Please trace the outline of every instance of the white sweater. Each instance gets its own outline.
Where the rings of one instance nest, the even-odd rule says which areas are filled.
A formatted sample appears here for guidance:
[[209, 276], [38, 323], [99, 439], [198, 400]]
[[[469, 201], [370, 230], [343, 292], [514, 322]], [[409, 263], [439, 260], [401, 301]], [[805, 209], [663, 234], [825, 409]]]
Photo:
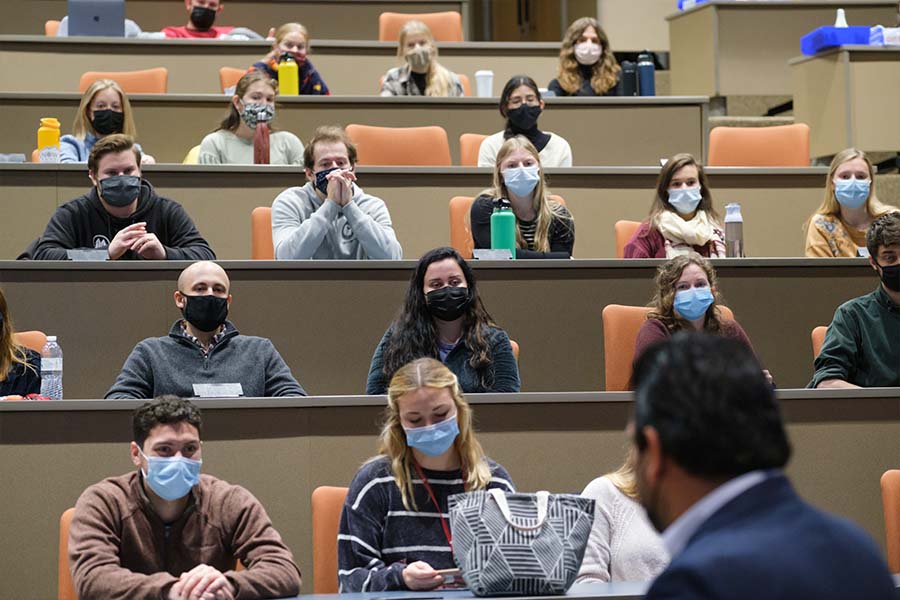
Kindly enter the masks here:
[[650, 523], [645, 511], [639, 503], [625, 495], [606, 477], [600, 477], [590, 482], [581, 495], [596, 500], [595, 518], [585, 554], [576, 582], [649, 582], [664, 570], [670, 559], [658, 534]]
[[[543, 168], [566, 167], [571, 167], [573, 163], [572, 153], [569, 143], [562, 137], [551, 132], [544, 132], [550, 135], [548, 143], [539, 153], [541, 164]], [[484, 138], [479, 150], [478, 161], [478, 167], [494, 167], [497, 155], [504, 141], [504, 132], [502, 131]]]

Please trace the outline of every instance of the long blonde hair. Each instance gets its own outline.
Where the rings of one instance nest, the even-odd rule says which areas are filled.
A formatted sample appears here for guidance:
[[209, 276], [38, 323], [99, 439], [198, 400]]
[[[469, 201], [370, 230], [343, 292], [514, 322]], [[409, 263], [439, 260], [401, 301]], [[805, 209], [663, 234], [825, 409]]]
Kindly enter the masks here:
[[26, 368], [36, 372], [33, 366], [28, 363], [26, 353], [24, 348], [16, 344], [14, 340], [14, 328], [10, 317], [6, 299], [1, 289], [0, 292], [0, 316], [2, 316], [2, 325], [0, 325], [0, 381], [6, 381], [8, 375], [10, 370], [15, 364], [19, 364]]
[[426, 83], [425, 96], [440, 97], [448, 97], [453, 87], [453, 79], [450, 71], [437, 62], [438, 49], [433, 35], [429, 27], [423, 22], [416, 20], [409, 20], [401, 28], [399, 34], [397, 57], [405, 65], [406, 43], [408, 36], [422, 34], [426, 36], [433, 50], [433, 56], [429, 70], [426, 76]]
[[491, 479], [491, 473], [482, 448], [474, 434], [472, 410], [462, 394], [456, 375], [442, 363], [432, 358], [421, 358], [404, 365], [393, 376], [388, 387], [388, 403], [379, 440], [378, 455], [371, 460], [376, 460], [383, 456], [388, 458], [405, 507], [409, 510], [418, 510], [414, 500], [413, 481], [411, 470], [414, 459], [412, 451], [406, 443], [406, 434], [401, 423], [398, 402], [401, 397], [408, 393], [424, 387], [449, 390], [456, 408], [459, 433], [454, 444], [465, 470], [467, 491], [485, 489]]
[[634, 500], [638, 500], [638, 492], [636, 478], [637, 453], [634, 445], [630, 445], [626, 453], [625, 459], [622, 465], [616, 471], [608, 473], [604, 476], [624, 495]]
[[613, 88], [617, 84], [621, 70], [610, 47], [608, 36], [599, 24], [598, 20], [591, 17], [582, 17], [573, 22], [569, 27], [564, 37], [560, 51], [557, 79], [562, 89], [571, 94], [577, 92], [581, 85], [582, 77], [576, 57], [574, 47], [585, 30], [589, 27], [593, 27], [597, 33], [601, 47], [601, 55], [598, 61], [592, 66], [591, 87], [597, 95], [601, 95]]
[[[533, 192], [532, 203], [537, 216], [534, 244], [534, 250], [541, 252], [546, 252], [550, 251], [549, 231], [551, 222], [555, 218], [571, 220], [569, 213], [560, 203], [550, 198], [550, 191], [546, 183], [539, 153], [532, 143], [523, 136], [514, 136], [505, 140], [498, 152], [494, 167], [492, 188], [483, 191], [482, 194], [487, 194], [494, 198], [508, 198], [508, 192], [501, 171], [501, 164], [512, 152], [521, 149], [529, 153], [537, 162], [540, 172], [540, 178]], [[516, 230], [516, 241], [517, 247], [527, 249], [527, 244], [517, 225]]]
[[133, 119], [131, 106], [128, 98], [124, 91], [118, 83], [109, 79], [101, 79], [93, 82], [87, 89], [83, 95], [73, 125], [72, 135], [77, 138], [85, 138], [88, 132], [98, 137], [103, 137], [93, 127], [89, 114], [91, 104], [95, 96], [100, 92], [107, 89], [113, 89], [118, 93], [121, 102], [123, 115], [123, 129], [120, 133], [134, 137], [138, 136]]
[[870, 182], [870, 191], [865, 206], [868, 214], [872, 219], [898, 209], [884, 204], [876, 197], [875, 190], [874, 169], [871, 161], [864, 151], [854, 148], [847, 148], [836, 154], [831, 163], [827, 177], [823, 202], [806, 223], [807, 228], [815, 215], [840, 216], [840, 204], [834, 195], [834, 177], [837, 170], [842, 164], [858, 158], [864, 160], [867, 166]]

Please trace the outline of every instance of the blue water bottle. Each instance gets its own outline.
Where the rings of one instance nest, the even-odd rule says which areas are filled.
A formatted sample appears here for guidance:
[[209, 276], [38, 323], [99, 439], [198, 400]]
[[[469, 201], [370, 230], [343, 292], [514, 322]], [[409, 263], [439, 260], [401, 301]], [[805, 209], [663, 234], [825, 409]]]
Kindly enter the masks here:
[[649, 51], [646, 50], [638, 56], [637, 70], [637, 74], [639, 95], [644, 96], [655, 96], [655, 68], [653, 56]]

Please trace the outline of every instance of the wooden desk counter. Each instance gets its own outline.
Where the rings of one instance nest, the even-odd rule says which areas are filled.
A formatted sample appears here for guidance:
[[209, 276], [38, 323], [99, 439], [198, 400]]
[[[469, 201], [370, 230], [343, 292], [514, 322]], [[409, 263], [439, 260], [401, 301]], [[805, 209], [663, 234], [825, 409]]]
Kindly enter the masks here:
[[810, 124], [810, 152], [813, 157], [831, 156], [847, 147], [856, 147], [868, 152], [897, 152], [900, 148], [900, 117], [896, 109], [896, 99], [900, 94], [900, 47], [844, 46], [823, 52], [813, 57], [796, 58], [790, 61], [794, 87], [794, 116], [797, 121]]
[[713, 0], [699, 5], [692, 9], [668, 16], [671, 58], [671, 88], [673, 94], [699, 94], [718, 97], [737, 95], [789, 95], [793, 92], [788, 60], [798, 55], [800, 38], [820, 26], [834, 24], [836, 9], [844, 7], [849, 23], [853, 25], [893, 24], [896, 19], [896, 2], [886, 0], [752, 1], [737, 2]]
[[[217, 17], [215, 24], [247, 27], [265, 37], [270, 27], [276, 27], [288, 21], [299, 21], [307, 27], [314, 39], [378, 39], [378, 15], [383, 12], [404, 12], [409, 13], [455, 11], [462, 14], [464, 36], [468, 37], [471, 17], [471, 0], [229, 0], [225, 11]], [[60, 20], [67, 12], [66, 0], [5, 0], [4, 18], [0, 23], [0, 34], [42, 33], [45, 20]], [[146, 32], [159, 31], [166, 26], [183, 25], [187, 22], [187, 14], [182, 3], [165, 0], [127, 0], [126, 17], [132, 19]]]
[[[400, 305], [415, 263], [411, 261], [222, 261], [232, 281], [231, 319], [242, 333], [270, 338], [305, 389], [311, 394], [354, 394], [364, 390], [372, 353]], [[58, 336], [66, 357], [65, 396], [73, 399], [104, 397], [137, 341], [165, 335], [180, 316], [171, 297], [184, 262], [91, 263], [0, 261], [0, 280], [18, 330], [38, 329]], [[598, 391], [604, 386], [601, 311], [608, 304], [645, 305], [654, 295], [653, 281], [659, 260], [557, 260], [473, 263], [486, 306], [495, 319], [521, 347], [519, 363], [524, 391]], [[803, 387], [810, 381], [814, 367], [809, 334], [815, 326], [829, 324], [838, 304], [876, 289], [878, 279], [865, 259], [722, 259], [716, 261], [721, 293], [753, 342], [755, 350], [780, 387]]]
[[[250, 213], [255, 206], [269, 206], [283, 189], [306, 183], [304, 174], [297, 167], [257, 167], [157, 165], [145, 168], [143, 174], [161, 195], [180, 201], [221, 259], [250, 259]], [[726, 168], [707, 168], [716, 209], [723, 215], [726, 203], [741, 202], [748, 253], [752, 256], [803, 256], [805, 237], [802, 226], [821, 202], [827, 169], [823, 167], [790, 169]], [[365, 191], [385, 200], [406, 258], [416, 259], [433, 246], [449, 243], [449, 199], [458, 195], [475, 196], [491, 184], [491, 169], [461, 168], [415, 168], [359, 167], [358, 181]], [[611, 258], [615, 256], [614, 224], [618, 219], [645, 220], [650, 208], [660, 167], [548, 169], [551, 190], [563, 196], [576, 221], [576, 258]], [[43, 230], [56, 207], [85, 193], [91, 187], [83, 165], [0, 165], [0, 208], [17, 227], [8, 227], [0, 239], [0, 259], [13, 259]]]
[[[319, 397], [314, 398], [198, 400], [204, 419], [203, 471], [248, 488], [260, 499], [300, 565], [306, 593], [312, 591], [311, 491], [321, 485], [347, 486], [361, 463], [375, 453], [377, 432], [384, 404], [383, 397]], [[0, 502], [9, 518], [0, 520], [0, 537], [17, 560], [1, 561], [0, 574], [4, 582], [4, 598], [55, 598], [59, 515], [92, 483], [133, 470], [128, 455], [132, 411], [141, 403], [126, 401], [0, 402]], [[863, 390], [781, 390], [779, 396], [794, 450], [788, 473], [801, 495], [813, 504], [858, 522], [883, 547], [885, 538], [878, 480], [886, 469], [894, 467], [900, 443], [900, 389]], [[480, 441], [489, 455], [507, 468], [519, 490], [579, 493], [590, 480], [620, 466], [626, 442], [623, 431], [632, 409], [629, 394], [544, 393], [504, 395], [470, 395]]]

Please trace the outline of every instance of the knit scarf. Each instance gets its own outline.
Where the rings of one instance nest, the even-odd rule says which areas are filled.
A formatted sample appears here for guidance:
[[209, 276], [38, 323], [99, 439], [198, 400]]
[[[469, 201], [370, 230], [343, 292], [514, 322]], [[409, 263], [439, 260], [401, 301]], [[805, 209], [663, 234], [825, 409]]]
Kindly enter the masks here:
[[725, 246], [720, 233], [706, 211], [699, 210], [691, 221], [686, 221], [673, 211], [663, 211], [656, 217], [656, 225], [666, 242], [666, 257], [670, 258], [692, 252], [694, 246], [703, 247], [709, 245], [709, 256], [714, 258], [725, 257]]
[[268, 124], [264, 122], [258, 122], [254, 131], [253, 146], [254, 150], [253, 152], [254, 164], [270, 164], [270, 132]]

